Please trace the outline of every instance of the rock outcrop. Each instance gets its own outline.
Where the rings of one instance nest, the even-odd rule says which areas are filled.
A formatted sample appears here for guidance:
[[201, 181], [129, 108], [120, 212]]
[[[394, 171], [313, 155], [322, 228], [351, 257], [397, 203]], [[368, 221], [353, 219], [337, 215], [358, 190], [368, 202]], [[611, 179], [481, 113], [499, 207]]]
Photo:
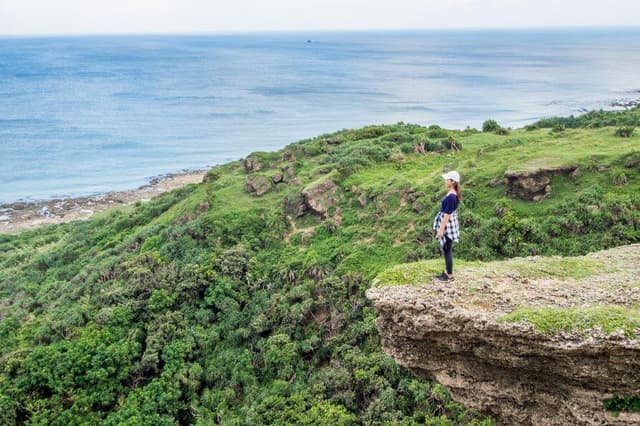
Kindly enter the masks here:
[[274, 173], [271, 178], [274, 184], [276, 184], [284, 182], [284, 178], [282, 173]]
[[250, 194], [256, 196], [261, 196], [267, 192], [272, 188], [272, 180], [266, 176], [260, 175], [251, 175], [246, 177], [245, 182], [245, 190]]
[[244, 164], [245, 172], [250, 173], [257, 171], [259, 171], [262, 167], [262, 165], [258, 158], [253, 156], [248, 157], [244, 159]]
[[301, 193], [307, 210], [323, 217], [326, 217], [329, 208], [336, 205], [338, 201], [338, 186], [329, 176], [317, 182], [313, 183], [303, 189], [302, 193]]
[[570, 175], [578, 168], [575, 166], [561, 166], [554, 168], [537, 169], [532, 171], [513, 171], [509, 170], [505, 172], [505, 182], [507, 186], [507, 195], [524, 200], [533, 201], [538, 201], [548, 197], [551, 192], [551, 177], [558, 175]]
[[[640, 303], [640, 245], [632, 245], [576, 258], [525, 258], [464, 267], [458, 271], [455, 284], [431, 281], [425, 272], [426, 264], [417, 263], [408, 270], [402, 265], [389, 273], [395, 280], [390, 286], [383, 277], [366, 292], [379, 312], [376, 322], [385, 352], [419, 376], [438, 381], [447, 387], [455, 400], [492, 417], [501, 425], [640, 424], [640, 413], [621, 412], [617, 416], [605, 410], [603, 401], [615, 395], [640, 396], [640, 323], [637, 316]], [[518, 320], [517, 312], [529, 312]], [[413, 285], [396, 285], [405, 281]]]
[[304, 196], [299, 193], [295, 193], [297, 194], [285, 196], [283, 203], [283, 209], [286, 215], [292, 215], [298, 217], [304, 216], [307, 211], [307, 207], [305, 203]]

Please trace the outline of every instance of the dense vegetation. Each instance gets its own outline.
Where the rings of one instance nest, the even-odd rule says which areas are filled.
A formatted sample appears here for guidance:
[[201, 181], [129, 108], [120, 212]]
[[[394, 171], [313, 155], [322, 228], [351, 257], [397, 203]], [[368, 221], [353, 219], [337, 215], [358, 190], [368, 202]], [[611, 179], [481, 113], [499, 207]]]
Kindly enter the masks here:
[[[99, 214], [89, 221], [50, 226], [0, 238], [0, 424], [35, 424], [39, 425], [106, 424], [435, 424], [490, 423], [452, 402], [442, 386], [415, 378], [382, 352], [374, 324], [375, 312], [363, 295], [376, 273], [397, 263], [438, 257], [438, 250], [427, 233], [443, 192], [441, 171], [454, 168], [462, 172], [465, 198], [460, 211], [463, 238], [455, 250], [458, 259], [487, 260], [530, 254], [575, 254], [640, 241], [640, 137], [618, 138], [613, 126], [552, 132], [547, 129], [513, 130], [507, 135], [472, 130], [456, 131], [400, 123], [338, 132], [293, 144], [276, 153], [256, 153], [251, 156], [260, 166], [247, 171], [241, 161], [214, 168], [203, 184], [188, 186], [144, 203]], [[506, 197], [502, 176], [507, 169], [527, 170], [570, 163], [580, 166], [580, 176], [553, 176], [551, 197], [536, 203]], [[301, 193], [330, 181], [335, 184], [326, 200], [326, 214], [300, 209]], [[597, 113], [615, 127], [637, 112]], [[265, 191], [249, 193], [247, 177]]]
[[543, 119], [525, 127], [528, 130], [543, 128], [599, 128], [609, 126], [618, 126], [631, 128], [640, 126], [640, 107], [636, 107], [615, 113], [601, 110], [597, 111], [592, 111], [578, 116], [560, 117], [554, 117]]
[[636, 396], [631, 396], [621, 397], [615, 394], [614, 397], [610, 399], [604, 400], [604, 406], [606, 410], [617, 412], [623, 411], [632, 412], [640, 412], [640, 397]]

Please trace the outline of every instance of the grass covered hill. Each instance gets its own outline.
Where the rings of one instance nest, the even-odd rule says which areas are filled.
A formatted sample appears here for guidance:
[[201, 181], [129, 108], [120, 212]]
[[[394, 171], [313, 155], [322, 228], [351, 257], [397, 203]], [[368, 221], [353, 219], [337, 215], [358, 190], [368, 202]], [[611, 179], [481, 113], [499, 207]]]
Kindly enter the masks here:
[[377, 273], [399, 263], [436, 258], [439, 251], [427, 233], [443, 193], [442, 170], [455, 169], [463, 174], [464, 200], [460, 208], [462, 240], [455, 250], [458, 260], [483, 261], [528, 255], [575, 255], [640, 241], [640, 138], [631, 128], [640, 124], [640, 109], [616, 113], [596, 113], [580, 118], [548, 120], [511, 132], [490, 121], [482, 132], [402, 124], [346, 130], [292, 144], [275, 153], [260, 152], [210, 170], [203, 183], [191, 185], [143, 203], [102, 213], [87, 221], [56, 225], [0, 237], [0, 424], [68, 425], [79, 424], [171, 425], [176, 424], [490, 424], [452, 401], [443, 386], [418, 379], [383, 353], [374, 323], [376, 312], [363, 294]]

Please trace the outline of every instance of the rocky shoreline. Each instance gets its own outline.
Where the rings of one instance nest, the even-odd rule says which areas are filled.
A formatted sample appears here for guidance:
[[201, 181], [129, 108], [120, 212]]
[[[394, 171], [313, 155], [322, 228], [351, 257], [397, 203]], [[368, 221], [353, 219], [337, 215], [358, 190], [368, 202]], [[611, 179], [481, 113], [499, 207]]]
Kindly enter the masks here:
[[640, 99], [630, 99], [627, 98], [623, 99], [617, 100], [611, 103], [610, 106], [616, 108], [627, 109], [636, 108], [634, 107], [640, 106]]
[[175, 173], [158, 176], [150, 179], [149, 183], [136, 189], [121, 191], [114, 191], [92, 196], [88, 196], [27, 202], [22, 201], [4, 204], [0, 204], [0, 233], [14, 233], [26, 229], [31, 229], [43, 225], [61, 223], [90, 218], [94, 214], [118, 206], [128, 205], [138, 201], [146, 201], [165, 192], [193, 183], [201, 182], [207, 170], [198, 170], [181, 173]]
[[631, 109], [640, 106], [640, 90], [634, 90], [626, 93], [628, 96], [614, 100], [609, 106], [618, 109]]

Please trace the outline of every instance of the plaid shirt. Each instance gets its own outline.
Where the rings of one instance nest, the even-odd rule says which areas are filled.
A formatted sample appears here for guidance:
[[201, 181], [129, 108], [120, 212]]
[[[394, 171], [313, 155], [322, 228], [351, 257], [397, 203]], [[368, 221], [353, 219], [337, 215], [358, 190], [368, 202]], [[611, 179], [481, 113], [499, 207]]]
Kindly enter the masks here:
[[[454, 241], [460, 241], [460, 231], [457, 212], [457, 209], [450, 214], [449, 220], [446, 225], [444, 231], [444, 235], [448, 237]], [[438, 233], [441, 223], [444, 218], [445, 213], [443, 211], [439, 211], [437, 215], [435, 216], [433, 224], [433, 228], [436, 234]], [[441, 241], [442, 245], [444, 242], [444, 237]]]

